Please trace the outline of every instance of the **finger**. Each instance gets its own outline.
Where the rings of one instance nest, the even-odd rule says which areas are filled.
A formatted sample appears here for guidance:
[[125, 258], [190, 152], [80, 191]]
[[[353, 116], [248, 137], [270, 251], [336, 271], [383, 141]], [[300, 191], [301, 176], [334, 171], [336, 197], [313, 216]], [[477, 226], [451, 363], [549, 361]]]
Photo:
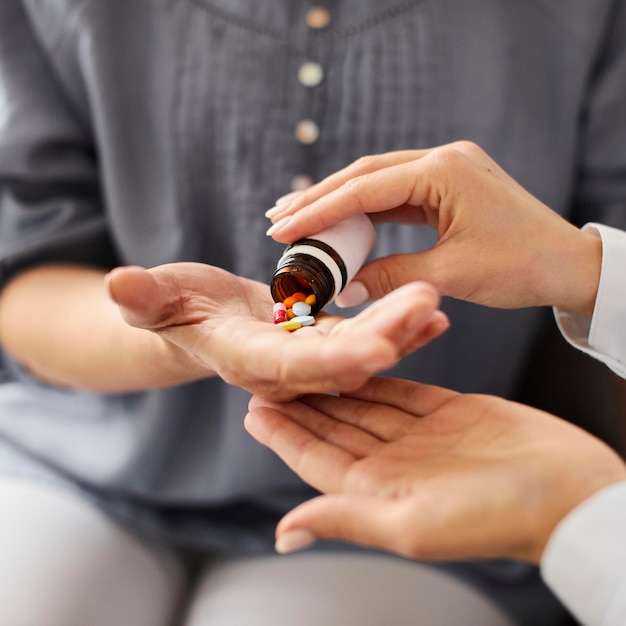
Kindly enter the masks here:
[[[281, 216], [266, 233], [278, 241], [287, 243], [318, 232], [352, 216], [361, 213], [379, 213], [407, 205], [416, 207], [415, 213], [419, 215], [418, 208], [424, 205], [435, 206], [435, 202], [430, 201], [433, 186], [427, 175], [427, 159], [423, 158], [395, 165], [353, 178], [334, 190], [296, 211]], [[420, 219], [416, 218], [412, 223], [419, 223]]]
[[121, 314], [128, 324], [139, 328], [154, 329], [161, 327], [166, 321], [176, 316], [180, 306], [179, 300], [175, 292], [168, 291], [164, 284], [156, 279], [154, 275], [144, 268], [133, 266], [114, 268], [105, 278], [110, 297], [119, 305]]
[[400, 356], [404, 356], [425, 344], [430, 339], [446, 329], [447, 318], [438, 315], [439, 295], [432, 285], [424, 282], [411, 282], [395, 290], [372, 304], [362, 312], [333, 329], [333, 333], [339, 334], [348, 333], [358, 336], [365, 336], [372, 332], [388, 339], [397, 349]]
[[413, 558], [421, 556], [416, 552], [414, 539], [417, 532], [414, 528], [411, 533], [398, 531], [397, 510], [403, 506], [391, 500], [381, 500], [380, 498], [347, 494], [322, 495], [298, 506], [281, 519], [276, 530], [276, 550], [281, 553], [287, 553], [307, 547], [317, 540], [340, 540], [390, 551]]
[[435, 262], [438, 257], [433, 250], [429, 251], [406, 254], [389, 255], [369, 262], [360, 269], [353, 279], [336, 298], [336, 304], [341, 308], [347, 308], [359, 305], [371, 300], [377, 300], [408, 283], [427, 281], [443, 295], [451, 295], [444, 291], [447, 287], [444, 277], [443, 268], [438, 267]]
[[421, 335], [417, 337], [415, 344], [409, 348], [409, 354], [426, 345], [444, 333], [450, 326], [450, 321], [446, 314], [441, 311], [435, 311], [430, 320], [423, 330]]
[[410, 150], [389, 152], [384, 154], [362, 157], [348, 166], [330, 175], [318, 183], [297, 194], [289, 194], [285, 200], [265, 213], [274, 223], [285, 216], [294, 214], [304, 207], [340, 187], [351, 179], [392, 166], [413, 161], [428, 154], [430, 150]]
[[[309, 407], [319, 415], [324, 415], [326, 420], [334, 425], [334, 433], [327, 427], [326, 432], [319, 430], [316, 424], [310, 427], [319, 437], [337, 444], [339, 440], [337, 433], [343, 434], [346, 439], [353, 437], [358, 440], [357, 433], [369, 435], [368, 446], [362, 445], [357, 449], [354, 445], [348, 448], [352, 451], [359, 453], [354, 455], [359, 458], [373, 454], [381, 448], [380, 443], [394, 441], [405, 435], [414, 426], [415, 418], [412, 412], [406, 412], [384, 403], [375, 403], [343, 395], [339, 397], [330, 395], [316, 394], [311, 394], [301, 397], [301, 403]], [[344, 444], [345, 449], [349, 447]]]
[[[220, 376], [227, 381], [237, 381], [241, 386], [242, 362], [247, 371], [257, 379], [264, 378], [268, 384], [263, 392], [266, 397], [285, 400], [304, 393], [354, 389], [364, 383], [369, 377], [394, 365], [409, 351], [440, 330], [438, 316], [432, 320], [439, 299], [436, 291], [426, 284], [414, 284], [391, 294], [384, 301], [378, 302], [355, 318], [336, 321], [330, 318], [310, 327], [301, 329], [291, 334], [266, 324], [231, 324], [226, 322], [211, 336], [210, 345], [202, 346], [221, 362]], [[321, 334], [325, 322], [332, 326], [327, 335]], [[233, 346], [245, 346], [245, 353], [233, 350]]]
[[[274, 400], [287, 400], [304, 393], [319, 392], [330, 392], [358, 387], [373, 374], [388, 368], [400, 359], [397, 347], [386, 338], [373, 333], [355, 342], [354, 335], [324, 335], [313, 327], [300, 329], [291, 333], [261, 322], [247, 324], [250, 332], [234, 325], [229, 333], [225, 332], [228, 328], [221, 327], [201, 349], [210, 352], [220, 364], [219, 373], [224, 380], [243, 386]], [[265, 381], [262, 389], [258, 388], [261, 381]]]
[[[355, 456], [341, 446], [333, 444], [321, 439], [307, 428], [291, 419], [274, 406], [258, 404], [249, 411], [244, 420], [245, 429], [258, 441], [272, 450], [299, 476], [306, 482], [318, 490], [326, 492], [335, 492], [340, 490], [344, 476], [355, 460]], [[281, 408], [285, 409], [292, 404], [288, 403]]]
[[[374, 377], [369, 380], [357, 391], [342, 393], [340, 397], [318, 394], [304, 395], [299, 402], [315, 410], [318, 415], [323, 415], [330, 421], [336, 432], [332, 433], [332, 439], [326, 434], [332, 430], [327, 426], [327, 432], [312, 425], [311, 429], [320, 437], [336, 443], [340, 441], [337, 432], [342, 433], [339, 423], [343, 423], [375, 438], [375, 443], [368, 442], [369, 446], [355, 447], [350, 448], [360, 458], [380, 450], [380, 442], [392, 442], [402, 438], [420, 426], [416, 419], [429, 415], [458, 395], [455, 391], [405, 380]], [[299, 420], [303, 426], [309, 427], [307, 416], [303, 415]], [[345, 428], [346, 437], [352, 436], [357, 440], [354, 430]]]
[[422, 498], [418, 493], [408, 499], [394, 499], [352, 494], [332, 494], [319, 496], [296, 507], [282, 518], [276, 528], [276, 550], [285, 554], [309, 546], [317, 540], [340, 540], [393, 552], [411, 559], [434, 560], [456, 560], [475, 558], [519, 557], [519, 546], [528, 542], [526, 532], [514, 527], [502, 531], [502, 515], [485, 517], [486, 504], [470, 507], [466, 511], [464, 506], [457, 507], [446, 493], [438, 498], [428, 491]]
[[371, 379], [363, 386], [356, 390], [342, 393], [344, 397], [387, 406], [418, 416], [427, 416], [454, 398], [460, 396], [458, 392], [445, 388], [402, 379], [379, 377]]
[[[358, 420], [342, 420], [335, 417], [336, 413], [333, 409], [337, 404], [354, 405], [358, 403], [351, 400], [344, 400], [333, 395], [325, 394], [308, 394], [295, 401], [282, 403], [260, 402], [250, 405], [252, 410], [263, 410], [266, 414], [266, 426], [272, 425], [274, 434], [284, 432], [295, 424], [306, 431], [300, 433], [303, 440], [305, 436], [310, 437], [306, 443], [322, 441], [346, 451], [354, 458], [360, 458], [370, 455], [380, 447], [381, 441], [373, 431], [358, 428]], [[358, 409], [349, 406], [343, 409], [343, 413]], [[309, 453], [304, 446], [303, 456]]]

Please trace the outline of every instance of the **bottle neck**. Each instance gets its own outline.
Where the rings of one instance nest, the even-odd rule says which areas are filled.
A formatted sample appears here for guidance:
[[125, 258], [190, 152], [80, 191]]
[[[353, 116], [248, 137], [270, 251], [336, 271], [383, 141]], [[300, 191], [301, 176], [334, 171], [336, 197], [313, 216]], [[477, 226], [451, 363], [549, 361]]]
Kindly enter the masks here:
[[316, 257], [302, 252], [298, 247], [298, 251], [292, 249], [283, 255], [272, 278], [270, 286], [271, 295], [276, 302], [281, 302], [298, 291], [308, 295], [315, 294], [315, 303], [312, 307], [312, 314], [314, 315], [333, 299], [338, 292], [337, 284], [334, 276], [325, 262]]
[[335, 287], [332, 299], [342, 291], [348, 281], [348, 274], [346, 266], [343, 260], [334, 249], [324, 242], [313, 238], [305, 238], [291, 244], [286, 250], [284, 255], [307, 255], [318, 260], [326, 266], [333, 276]]

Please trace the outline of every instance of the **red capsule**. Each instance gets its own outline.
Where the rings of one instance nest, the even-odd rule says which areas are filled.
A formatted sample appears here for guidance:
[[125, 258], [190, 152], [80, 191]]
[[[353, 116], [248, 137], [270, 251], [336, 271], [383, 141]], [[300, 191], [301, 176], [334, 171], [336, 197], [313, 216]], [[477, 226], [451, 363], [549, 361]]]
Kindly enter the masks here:
[[286, 310], [282, 309], [277, 309], [273, 314], [273, 319], [275, 324], [278, 324], [284, 322], [288, 320], [288, 318]]

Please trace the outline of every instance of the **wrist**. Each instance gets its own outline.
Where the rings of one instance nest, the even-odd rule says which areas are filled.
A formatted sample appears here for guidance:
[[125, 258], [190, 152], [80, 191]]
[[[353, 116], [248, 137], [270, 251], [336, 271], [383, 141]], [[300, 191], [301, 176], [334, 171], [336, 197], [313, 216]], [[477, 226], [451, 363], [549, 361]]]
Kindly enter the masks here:
[[591, 318], [593, 314], [599, 284], [602, 260], [602, 239], [594, 232], [576, 230], [576, 236], [572, 238], [571, 245], [563, 248], [560, 255], [561, 271], [554, 274], [560, 283], [554, 286], [554, 296], [550, 304], [560, 309]]
[[99, 388], [93, 391], [116, 393], [132, 392], [184, 384], [216, 375], [192, 355], [164, 337], [158, 332], [130, 327], [123, 322], [123, 330], [117, 335], [119, 342], [115, 351], [118, 356], [118, 366], [115, 370], [107, 369], [108, 374], [99, 378]]
[[[546, 504], [546, 511], [551, 510], [545, 516], [545, 524], [542, 530], [538, 535], [533, 561], [537, 563], [541, 562], [552, 537], [563, 522], [598, 494], [610, 487], [619, 483], [626, 483], [626, 465], [619, 455], [603, 443], [598, 442], [605, 450], [599, 455], [590, 451], [585, 467], [578, 470], [570, 468], [562, 468], [566, 471], [548, 495], [551, 502]], [[554, 473], [557, 477], [559, 472]]]

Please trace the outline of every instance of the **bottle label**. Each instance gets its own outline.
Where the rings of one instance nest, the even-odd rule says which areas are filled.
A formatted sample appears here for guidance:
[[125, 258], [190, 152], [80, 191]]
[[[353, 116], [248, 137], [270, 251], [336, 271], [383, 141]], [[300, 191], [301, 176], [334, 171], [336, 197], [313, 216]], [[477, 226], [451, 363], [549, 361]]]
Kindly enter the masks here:
[[351, 280], [363, 264], [373, 248], [375, 241], [375, 230], [371, 221], [366, 215], [357, 214], [314, 235], [310, 238], [326, 243], [334, 252], [334, 256], [340, 258], [345, 265], [347, 276], [346, 284]]

